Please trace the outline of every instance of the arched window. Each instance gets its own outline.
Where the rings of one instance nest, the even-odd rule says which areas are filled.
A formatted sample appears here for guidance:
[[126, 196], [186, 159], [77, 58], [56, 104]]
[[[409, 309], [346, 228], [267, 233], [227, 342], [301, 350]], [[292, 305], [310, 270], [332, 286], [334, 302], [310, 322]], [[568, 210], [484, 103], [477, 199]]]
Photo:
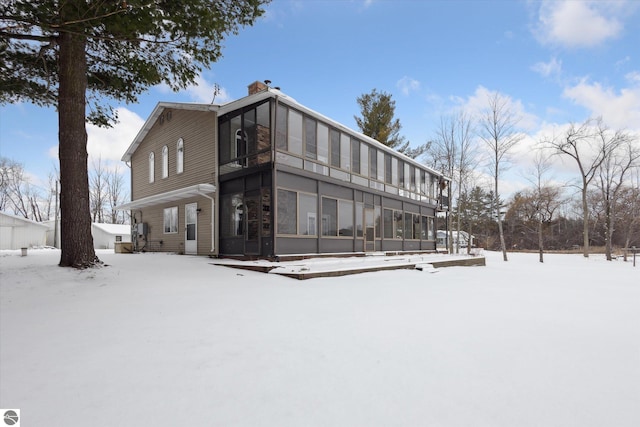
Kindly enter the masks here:
[[183, 172], [184, 168], [184, 142], [182, 138], [180, 138], [177, 142], [177, 147], [176, 166], [176, 170], [177, 174], [179, 174]]
[[162, 177], [167, 179], [169, 170], [168, 172], [169, 167], [168, 164], [169, 164], [168, 159], [168, 147], [165, 145], [162, 149]]
[[148, 159], [149, 165], [149, 183], [153, 183], [155, 179], [155, 157], [153, 152], [152, 151], [149, 155], [149, 161]]

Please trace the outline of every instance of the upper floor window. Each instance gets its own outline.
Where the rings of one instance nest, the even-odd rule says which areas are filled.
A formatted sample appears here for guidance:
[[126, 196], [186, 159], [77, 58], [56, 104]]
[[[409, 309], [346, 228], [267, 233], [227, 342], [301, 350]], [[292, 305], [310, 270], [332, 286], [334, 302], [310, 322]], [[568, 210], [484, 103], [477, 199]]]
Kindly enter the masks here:
[[183, 172], [184, 168], [184, 142], [182, 138], [180, 138], [177, 142], [176, 163], [176, 173], [179, 174]]
[[155, 157], [153, 152], [152, 151], [149, 155], [148, 163], [149, 175], [149, 183], [153, 183], [155, 179]]
[[165, 145], [162, 149], [162, 175], [163, 179], [168, 177], [168, 147]]

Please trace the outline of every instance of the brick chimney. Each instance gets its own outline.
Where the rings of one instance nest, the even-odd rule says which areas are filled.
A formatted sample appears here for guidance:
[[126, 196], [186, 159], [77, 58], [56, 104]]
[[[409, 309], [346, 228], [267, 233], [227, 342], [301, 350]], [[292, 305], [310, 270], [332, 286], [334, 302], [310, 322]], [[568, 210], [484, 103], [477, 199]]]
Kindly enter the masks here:
[[268, 87], [265, 83], [258, 81], [254, 82], [248, 86], [248, 95], [252, 95], [257, 93], [268, 89]]

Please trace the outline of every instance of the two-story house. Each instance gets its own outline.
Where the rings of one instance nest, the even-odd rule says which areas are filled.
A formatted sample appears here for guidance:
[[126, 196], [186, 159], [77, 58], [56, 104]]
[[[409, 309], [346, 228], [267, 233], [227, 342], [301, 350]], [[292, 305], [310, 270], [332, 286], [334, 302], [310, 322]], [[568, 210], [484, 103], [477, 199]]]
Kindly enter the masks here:
[[139, 251], [167, 251], [191, 254], [252, 257], [381, 251], [436, 251], [435, 212], [448, 209], [448, 198], [442, 194], [449, 180], [436, 171], [372, 139], [302, 105], [283, 93], [260, 82], [249, 85], [249, 96], [223, 105], [159, 103], [122, 158], [131, 168], [131, 202], [119, 207], [131, 211], [135, 233], [134, 246]]

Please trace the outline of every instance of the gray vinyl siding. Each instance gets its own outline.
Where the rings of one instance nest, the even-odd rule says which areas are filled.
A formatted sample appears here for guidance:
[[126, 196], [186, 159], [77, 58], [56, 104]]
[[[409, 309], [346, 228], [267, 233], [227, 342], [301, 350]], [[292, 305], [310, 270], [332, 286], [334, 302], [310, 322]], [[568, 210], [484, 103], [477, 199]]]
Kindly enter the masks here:
[[[217, 184], [217, 165], [216, 149], [217, 119], [215, 113], [189, 110], [171, 109], [166, 109], [162, 112], [165, 118], [156, 122], [131, 157], [131, 194], [134, 201], [138, 199], [202, 183]], [[177, 142], [181, 137], [184, 141], [184, 168], [181, 174], [176, 174]], [[162, 178], [162, 149], [165, 144], [168, 148], [169, 158], [168, 178]], [[148, 164], [149, 154], [153, 150], [155, 158], [155, 179], [154, 183], [149, 183], [149, 169]], [[166, 119], [168, 113], [171, 113], [171, 120]]]
[[[158, 205], [134, 211], [135, 219], [139, 223], [143, 222], [148, 224], [147, 242], [142, 239], [138, 239], [139, 250], [151, 252], [167, 252], [184, 253], [185, 231], [185, 204], [198, 203], [198, 208], [202, 210], [197, 214], [197, 249], [198, 255], [207, 255], [211, 254], [211, 200], [204, 197], [195, 197]], [[178, 228], [177, 233], [164, 233], [163, 223], [163, 218], [164, 208], [178, 207]]]

